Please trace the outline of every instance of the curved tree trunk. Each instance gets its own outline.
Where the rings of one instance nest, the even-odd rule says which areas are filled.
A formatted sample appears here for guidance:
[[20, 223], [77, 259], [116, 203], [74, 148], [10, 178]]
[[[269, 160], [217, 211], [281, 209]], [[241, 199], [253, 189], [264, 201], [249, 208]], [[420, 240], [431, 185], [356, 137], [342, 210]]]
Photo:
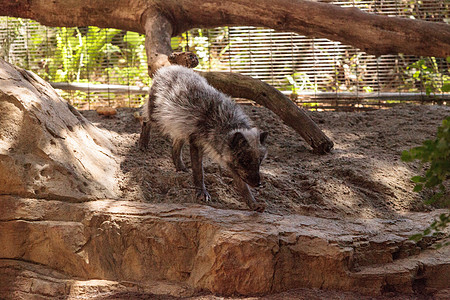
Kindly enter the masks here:
[[[105, 0], [92, 2], [56, 0], [50, 2], [42, 0], [31, 1], [25, 0], [0, 0], [0, 14], [34, 19], [44, 24], [54, 26], [78, 26], [93, 25], [101, 27], [110, 27], [146, 33], [146, 46], [150, 77], [158, 68], [170, 64], [169, 58], [172, 53], [170, 38], [194, 27], [212, 27], [232, 25], [262, 26], [285, 31], [290, 31], [310, 36], [327, 38], [349, 44], [376, 55], [398, 53], [443, 57], [450, 56], [450, 25], [416, 20], [387, 17], [365, 13], [355, 8], [344, 8], [334, 5], [310, 1], [292, 0], [232, 0], [228, 1], [210, 0], [180, 0], [176, 1], [158, 0], [130, 0], [114, 1], [115, 6], [111, 7], [111, 1]], [[204, 75], [212, 85], [232, 96], [248, 98], [271, 109], [299, 133], [313, 148], [317, 153], [328, 153], [333, 146], [332, 142], [303, 111], [275, 89], [247, 76], [239, 76], [229, 73], [210, 73]]]

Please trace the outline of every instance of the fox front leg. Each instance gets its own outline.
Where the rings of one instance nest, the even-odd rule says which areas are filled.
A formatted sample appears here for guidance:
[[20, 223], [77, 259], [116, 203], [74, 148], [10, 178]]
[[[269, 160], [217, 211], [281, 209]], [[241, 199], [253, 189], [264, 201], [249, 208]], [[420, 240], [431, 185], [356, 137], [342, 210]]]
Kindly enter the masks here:
[[194, 185], [196, 189], [196, 199], [208, 202], [212, 199], [206, 189], [204, 182], [204, 174], [202, 162], [203, 154], [199, 147], [195, 143], [195, 142], [191, 140], [190, 143], [191, 166], [192, 168]]
[[255, 211], [259, 212], [263, 212], [265, 209], [265, 204], [256, 200], [255, 199], [249, 187], [238, 175], [233, 172], [233, 179], [237, 189], [241, 196], [247, 204], [249, 208]]

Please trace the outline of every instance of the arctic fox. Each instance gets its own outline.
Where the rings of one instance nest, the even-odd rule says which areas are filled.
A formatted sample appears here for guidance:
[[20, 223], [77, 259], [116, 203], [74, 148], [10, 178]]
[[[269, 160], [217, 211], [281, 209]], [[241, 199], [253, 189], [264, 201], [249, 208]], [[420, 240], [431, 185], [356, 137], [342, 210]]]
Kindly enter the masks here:
[[141, 149], [147, 148], [150, 135], [150, 128], [154, 127], [164, 134], [170, 136], [173, 142], [172, 155], [173, 162], [177, 171], [186, 171], [181, 154], [181, 149], [185, 143], [189, 142], [194, 185], [197, 191], [196, 197], [205, 201], [210, 201], [210, 196], [205, 187], [202, 162], [202, 157], [204, 153], [222, 166], [228, 168], [231, 172], [238, 191], [250, 208], [259, 212], [264, 211], [266, 205], [255, 200], [248, 186], [256, 187], [260, 185], [260, 166], [267, 153], [265, 142], [268, 132], [261, 132], [253, 126], [249, 118], [234, 101], [208, 84], [204, 78], [190, 69], [181, 66], [173, 65], [159, 69], [154, 77], [150, 93], [149, 100], [144, 107], [144, 121], [139, 143]]

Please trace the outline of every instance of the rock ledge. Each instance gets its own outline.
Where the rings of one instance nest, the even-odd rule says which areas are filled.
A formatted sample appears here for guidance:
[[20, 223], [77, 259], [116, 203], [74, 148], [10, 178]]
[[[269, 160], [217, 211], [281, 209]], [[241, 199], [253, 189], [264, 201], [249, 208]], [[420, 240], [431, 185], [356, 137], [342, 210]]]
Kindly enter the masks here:
[[302, 287], [353, 291], [369, 295], [382, 295], [386, 292], [431, 294], [450, 287], [450, 247], [445, 247], [439, 250], [424, 250], [407, 239], [409, 235], [424, 228], [435, 213], [412, 213], [393, 220], [376, 219], [355, 221], [336, 220], [294, 215], [281, 216], [243, 211], [222, 210], [200, 205], [176, 205], [107, 200], [79, 203], [29, 199], [1, 196], [0, 201], [2, 212], [0, 219], [0, 294], [7, 295], [13, 293], [33, 293], [25, 282], [19, 286], [8, 284], [15, 269], [24, 269], [38, 274], [41, 267], [47, 269], [43, 277], [59, 279], [58, 288], [51, 288], [52, 280], [45, 287], [60, 296], [89, 288], [101, 290], [105, 282], [89, 281], [77, 286], [74, 280], [103, 280], [115, 282], [108, 289], [116, 290], [123, 286], [145, 287], [153, 293], [177, 296], [189, 296], [200, 290], [223, 295], [261, 295]]

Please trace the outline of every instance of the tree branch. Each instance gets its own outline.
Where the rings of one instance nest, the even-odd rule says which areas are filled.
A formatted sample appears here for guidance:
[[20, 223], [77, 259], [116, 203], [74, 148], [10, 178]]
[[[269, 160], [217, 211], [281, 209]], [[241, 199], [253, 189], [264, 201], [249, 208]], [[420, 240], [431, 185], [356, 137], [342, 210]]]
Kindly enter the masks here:
[[176, 35], [195, 27], [202, 28], [237, 25], [242, 26], [261, 26], [282, 31], [289, 31], [312, 37], [326, 38], [354, 46], [370, 54], [380, 55], [401, 53], [421, 56], [450, 57], [450, 25], [440, 22], [430, 22], [405, 18], [389, 17], [366, 13], [356, 8], [345, 8], [331, 4], [302, 0], [179, 0], [175, 1], [157, 0], [123, 0], [112, 3], [108, 0], [90, 1], [77, 1], [55, 0], [51, 1], [7, 0], [0, 0], [0, 15], [31, 18], [49, 26], [90, 26], [109, 27], [145, 33], [145, 26], [140, 21], [142, 16], [152, 11], [162, 12], [172, 25], [172, 35]]
[[280, 31], [295, 32], [309, 37], [326, 38], [356, 47], [369, 54], [379, 55], [401, 53], [421, 56], [450, 57], [450, 25], [443, 22], [429, 22], [415, 19], [383, 16], [365, 12], [353, 7], [347, 8], [336, 5], [312, 1], [290, 0], [246, 0], [224, 1], [214, 0], [204, 1], [192, 0], [183, 0], [184, 12], [173, 8], [173, 19], [180, 23], [176, 25], [177, 31], [182, 32], [195, 26], [201, 28], [237, 25], [260, 26], [275, 29]]

